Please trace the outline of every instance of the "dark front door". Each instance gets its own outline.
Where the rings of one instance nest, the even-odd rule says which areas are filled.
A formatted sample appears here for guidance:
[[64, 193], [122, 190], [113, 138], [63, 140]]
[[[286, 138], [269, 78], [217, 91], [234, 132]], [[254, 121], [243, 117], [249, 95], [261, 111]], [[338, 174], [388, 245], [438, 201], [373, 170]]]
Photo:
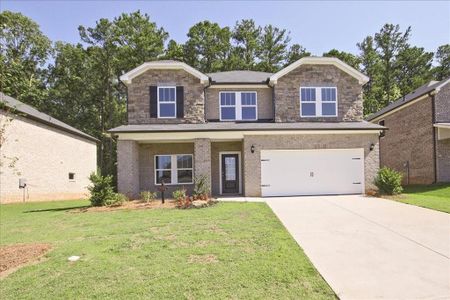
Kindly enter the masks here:
[[239, 161], [238, 154], [222, 154], [221, 165], [222, 163], [222, 193], [235, 193], [235, 194], [239, 193]]

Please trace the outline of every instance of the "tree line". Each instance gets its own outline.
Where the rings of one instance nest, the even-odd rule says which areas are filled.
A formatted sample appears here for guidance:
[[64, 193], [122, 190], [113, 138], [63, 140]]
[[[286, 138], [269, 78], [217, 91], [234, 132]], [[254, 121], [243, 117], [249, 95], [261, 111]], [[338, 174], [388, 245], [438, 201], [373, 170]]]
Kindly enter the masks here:
[[[78, 26], [79, 42], [75, 44], [59, 41], [53, 42], [42, 33], [38, 24], [22, 14], [4, 10], [0, 15], [0, 83], [1, 91], [100, 139], [99, 166], [102, 173], [115, 175], [116, 144], [106, 131], [126, 122], [126, 89], [119, 79], [121, 75], [146, 61], [161, 59], [172, 59], [182, 61], [205, 73], [232, 70], [250, 70], [275, 72], [301, 58], [313, 55], [299, 43], [291, 43], [290, 31], [271, 25], [259, 26], [251, 19], [237, 21], [232, 28], [209, 21], [201, 21], [188, 30], [186, 43], [177, 43], [174, 39], [169, 40], [169, 33], [152, 21], [149, 15], [141, 12], [125, 13], [111, 20], [105, 18], [99, 19], [93, 27]], [[354, 54], [334, 49], [318, 55], [338, 58], [369, 76], [372, 80], [364, 86], [364, 114], [369, 114], [380, 109], [399, 97], [434, 79], [441, 80], [450, 76], [450, 44], [442, 45], [434, 53], [410, 44], [411, 27], [402, 31], [399, 25], [385, 24], [380, 30], [357, 43], [359, 53]]]

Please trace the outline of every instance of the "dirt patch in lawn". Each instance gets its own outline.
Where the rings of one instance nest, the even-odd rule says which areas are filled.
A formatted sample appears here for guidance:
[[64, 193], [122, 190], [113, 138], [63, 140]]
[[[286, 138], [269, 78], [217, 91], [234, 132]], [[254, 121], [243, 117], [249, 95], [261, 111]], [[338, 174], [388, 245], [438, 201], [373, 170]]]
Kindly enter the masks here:
[[188, 262], [190, 263], [209, 264], [214, 263], [218, 263], [219, 261], [216, 255], [211, 254], [208, 254], [204, 255], [190, 255]]
[[0, 247], [0, 278], [3, 278], [12, 273], [21, 267], [34, 263], [39, 262], [43, 255], [44, 255], [51, 249], [51, 245], [47, 244], [15, 244], [17, 245], [12, 245]]
[[139, 200], [134, 200], [126, 202], [120, 206], [115, 206], [107, 207], [109, 206], [91, 207], [84, 207], [79, 209], [75, 209], [70, 211], [71, 213], [90, 212], [97, 212], [114, 211], [127, 209], [131, 210], [144, 209], [150, 209], [171, 208], [175, 208], [176, 206], [175, 200], [166, 200], [164, 204], [160, 201], [154, 201], [146, 203]]

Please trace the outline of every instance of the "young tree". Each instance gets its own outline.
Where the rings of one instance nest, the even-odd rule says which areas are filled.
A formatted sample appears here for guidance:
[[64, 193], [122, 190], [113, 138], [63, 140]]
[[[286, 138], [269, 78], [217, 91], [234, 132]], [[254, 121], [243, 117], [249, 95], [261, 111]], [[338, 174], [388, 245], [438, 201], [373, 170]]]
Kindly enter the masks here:
[[226, 65], [226, 61], [230, 54], [231, 45], [230, 41], [231, 35], [230, 29], [227, 27], [221, 28], [217, 23], [213, 23], [209, 21], [204, 21], [196, 24], [189, 29], [188, 35], [188, 39], [185, 44], [184, 56], [187, 63], [197, 69], [203, 72], [214, 72], [223, 70]]
[[51, 42], [41, 31], [38, 24], [20, 13], [16, 13], [8, 11], [3, 11], [0, 14], [0, 55], [1, 62], [0, 77], [0, 85], [3, 92], [21, 101], [32, 105], [38, 108], [43, 108], [44, 99], [46, 98], [45, 75], [45, 70], [44, 66], [48, 57], [51, 52]]
[[435, 57], [437, 64], [433, 71], [434, 71], [434, 75], [437, 81], [438, 80], [443, 80], [450, 77], [450, 44], [446, 44], [439, 47], [438, 48]]
[[262, 30], [260, 26], [256, 26], [254, 20], [250, 19], [244, 19], [238, 22], [237, 21], [232, 33], [232, 38], [235, 44], [234, 49], [234, 58], [238, 61], [233, 63], [236, 69], [251, 70], [255, 69], [257, 61], [257, 54], [259, 50], [260, 46], [259, 44], [261, 32]]
[[340, 51], [336, 49], [333, 49], [323, 54], [324, 57], [333, 57], [337, 58], [356, 69], [357, 70], [359, 70], [361, 61], [359, 57], [350, 53], [342, 51]]
[[407, 47], [398, 53], [395, 67], [397, 76], [396, 80], [402, 96], [409, 93], [432, 79], [432, 68], [433, 52], [424, 52], [424, 48], [414, 47]]
[[264, 26], [264, 28], [262, 33], [260, 37], [260, 48], [258, 54], [259, 63], [258, 64], [258, 69], [262, 71], [270, 72], [274, 72], [278, 71], [281, 67], [286, 58], [287, 53], [288, 45], [290, 41], [289, 33], [284, 29], [280, 29], [271, 25]]
[[306, 50], [304, 47], [299, 44], [293, 44], [290, 48], [287, 54], [286, 61], [284, 66], [285, 66], [289, 65], [298, 60], [304, 57], [307, 57], [311, 55], [311, 53], [307, 51]]

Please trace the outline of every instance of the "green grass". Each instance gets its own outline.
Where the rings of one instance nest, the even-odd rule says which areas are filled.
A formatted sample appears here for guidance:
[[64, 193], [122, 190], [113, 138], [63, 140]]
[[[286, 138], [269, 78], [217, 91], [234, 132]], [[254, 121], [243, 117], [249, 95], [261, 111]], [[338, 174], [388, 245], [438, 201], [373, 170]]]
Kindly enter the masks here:
[[[52, 298], [77, 299], [98, 298], [133, 299], [137, 298], [160, 299], [174, 298], [179, 299], [240, 299], [245, 298], [262, 299], [335, 299], [335, 295], [266, 204], [262, 203], [221, 203], [212, 207], [196, 210], [157, 209], [153, 210], [128, 210], [109, 212], [96, 212], [74, 213], [72, 208], [87, 205], [87, 201], [56, 202], [0, 205], [0, 245], [22, 243], [46, 242], [52, 244], [53, 249], [41, 263], [23, 267], [0, 281], [0, 294], [3, 299], [45, 299]], [[218, 262], [206, 263], [196, 261], [207, 255], [215, 257]], [[81, 255], [81, 260], [70, 264], [66, 259], [72, 255]]]
[[450, 213], [450, 184], [436, 184], [434, 185], [413, 185], [405, 187], [404, 190], [403, 195], [395, 198], [395, 200], [405, 203], [419, 206], [445, 212]]

